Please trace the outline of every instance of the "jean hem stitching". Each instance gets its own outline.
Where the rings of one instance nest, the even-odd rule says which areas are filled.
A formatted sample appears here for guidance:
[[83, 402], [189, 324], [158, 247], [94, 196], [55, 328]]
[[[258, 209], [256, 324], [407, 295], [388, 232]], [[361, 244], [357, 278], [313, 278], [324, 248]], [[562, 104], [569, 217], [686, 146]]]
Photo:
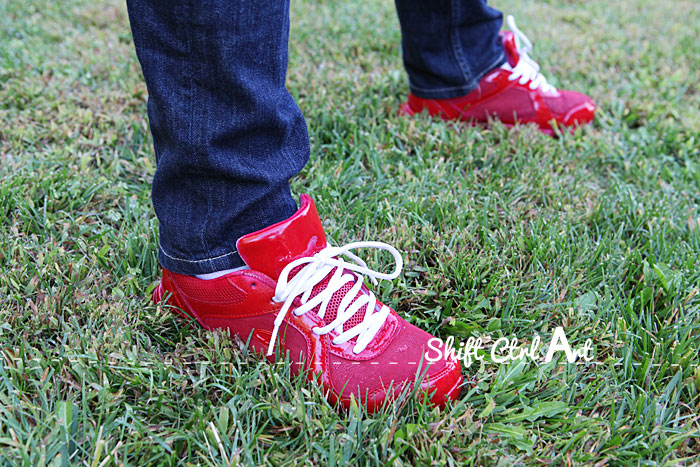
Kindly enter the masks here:
[[465, 82], [470, 83], [474, 81], [472, 77], [471, 81], [468, 77], [474, 74], [466, 62], [462, 48], [457, 35], [457, 27], [454, 21], [455, 17], [457, 14], [458, 6], [454, 0], [452, 0], [451, 3], [450, 32], [450, 40], [452, 47], [452, 52], [457, 62]]
[[466, 85], [455, 86], [451, 87], [435, 88], [424, 88], [412, 85], [408, 86], [413, 90], [429, 92], [454, 91], [469, 88], [469, 86], [465, 84]]
[[159, 251], [165, 256], [174, 261], [195, 264], [214, 261], [234, 255], [240, 257], [238, 251], [234, 251], [220, 255], [215, 257], [207, 258], [199, 260], [190, 260], [182, 258], [178, 258], [173, 256], [169, 254], [159, 245]]

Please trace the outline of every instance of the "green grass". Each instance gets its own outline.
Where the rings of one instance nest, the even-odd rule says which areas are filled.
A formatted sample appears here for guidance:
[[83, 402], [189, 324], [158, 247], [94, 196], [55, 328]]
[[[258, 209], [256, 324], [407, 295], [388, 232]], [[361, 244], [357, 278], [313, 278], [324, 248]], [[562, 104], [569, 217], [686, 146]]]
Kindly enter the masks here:
[[460, 399], [440, 412], [412, 399], [374, 416], [337, 412], [305, 381], [289, 378], [289, 368], [261, 363], [225, 334], [184, 327], [148, 299], [159, 276], [156, 254], [157, 225], [149, 199], [149, 183], [155, 166], [146, 119], [146, 97], [122, 2], [0, 0], [0, 465], [164, 465], [281, 464], [523, 464], [672, 465], [697, 463], [700, 450], [700, 121], [700, 4], [694, 1], [543, 2], [505, 0], [494, 5], [514, 15], [536, 44], [534, 55], [553, 84], [590, 93], [600, 105], [595, 125], [557, 140], [528, 127], [483, 129], [421, 118], [399, 119], [395, 110], [409, 88], [400, 60], [400, 33], [391, 2], [293, 2], [289, 85], [308, 119], [312, 148], [311, 163], [293, 183], [293, 191], [312, 193], [335, 244], [366, 238], [399, 246], [408, 262], [400, 280], [380, 285], [379, 294], [410, 321], [441, 336], [516, 336], [526, 342], [537, 332], [547, 339], [555, 326], [564, 326], [573, 345], [593, 339], [598, 365], [477, 364], [464, 370], [467, 383]]

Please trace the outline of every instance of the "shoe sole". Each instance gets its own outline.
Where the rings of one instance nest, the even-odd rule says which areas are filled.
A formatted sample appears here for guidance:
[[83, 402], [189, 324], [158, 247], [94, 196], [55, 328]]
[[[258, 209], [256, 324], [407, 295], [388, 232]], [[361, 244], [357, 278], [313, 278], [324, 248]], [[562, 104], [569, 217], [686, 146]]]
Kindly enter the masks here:
[[[183, 320], [190, 326], [198, 325], [207, 331], [213, 329], [203, 324], [197, 315], [189, 310], [187, 312], [177, 298], [171, 295], [166, 302], [169, 306], [170, 311]], [[447, 400], [456, 400], [461, 392], [461, 387], [463, 384], [463, 376], [460, 374], [455, 383], [449, 390], [444, 393], [440, 399], [431, 403], [443, 408]], [[152, 299], [154, 304], [160, 304], [168, 292], [163, 286], [161, 281], [152, 293]]]
[[[534, 124], [540, 132], [548, 136], [556, 138], [561, 133], [567, 132], [573, 134], [578, 127], [592, 123], [589, 121], [572, 126], [568, 126], [560, 124], [558, 126], [560, 131], [558, 132], [551, 128], [543, 127], [536, 122], [520, 122], [520, 124]], [[453, 121], [455, 120], [463, 122], [473, 127], [491, 128], [489, 121], [463, 118], [448, 118], [440, 114], [435, 115], [428, 113], [432, 117], [438, 117], [445, 121]], [[424, 112], [417, 112], [412, 109], [406, 101], [399, 108], [398, 115], [411, 117]], [[515, 128], [516, 124], [503, 122], [495, 118], [494, 121], [498, 121], [500, 124], [509, 129]]]

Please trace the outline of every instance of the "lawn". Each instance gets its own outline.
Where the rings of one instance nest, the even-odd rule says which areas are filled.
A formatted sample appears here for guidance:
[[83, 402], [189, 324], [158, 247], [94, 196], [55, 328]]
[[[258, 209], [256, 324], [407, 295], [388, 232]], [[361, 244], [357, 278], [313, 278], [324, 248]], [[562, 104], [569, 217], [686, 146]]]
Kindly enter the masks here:
[[[305, 380], [290, 378], [288, 366], [262, 364], [227, 334], [186, 327], [148, 299], [158, 280], [156, 221], [148, 195], [155, 165], [146, 116], [147, 94], [133, 48], [124, 5], [119, 1], [0, 1], [0, 465], [226, 465], [230, 464], [479, 465], [669, 465], [698, 463], [700, 448], [700, 5], [697, 1], [500, 1], [493, 5], [511, 14], [535, 43], [533, 54], [552, 84], [587, 92], [600, 104], [595, 125], [555, 140], [529, 127], [483, 129], [421, 117], [400, 118], [395, 111], [409, 89], [400, 58], [400, 33], [392, 1], [293, 1], [288, 85], [308, 119], [312, 151], [310, 164], [292, 183], [294, 193], [312, 193], [333, 243], [377, 239], [400, 247], [407, 263], [398, 280], [379, 284], [378, 294], [410, 321], [442, 337], [514, 336], [527, 344], [536, 333], [546, 341], [560, 325], [574, 347], [592, 339], [595, 360], [585, 364], [516, 362], [499, 365], [486, 359], [463, 369], [466, 383], [460, 398], [441, 412], [411, 398], [370, 417], [357, 410], [339, 414]], [[389, 268], [386, 257], [369, 255], [371, 266]]]

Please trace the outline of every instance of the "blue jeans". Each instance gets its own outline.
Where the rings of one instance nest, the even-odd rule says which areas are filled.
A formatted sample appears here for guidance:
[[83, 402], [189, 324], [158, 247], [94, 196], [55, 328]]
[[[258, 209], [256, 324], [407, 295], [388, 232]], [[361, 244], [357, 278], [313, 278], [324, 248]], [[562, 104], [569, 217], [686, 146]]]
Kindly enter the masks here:
[[[127, 0], [134, 42], [149, 93], [148, 112], [157, 163], [152, 189], [152, 201], [160, 223], [159, 260], [163, 267], [182, 274], [201, 274], [244, 265], [234, 246], [239, 237], [290, 217], [297, 209], [288, 183], [307, 163], [310, 151], [306, 123], [300, 110], [284, 85], [288, 60], [289, 0]], [[488, 71], [506, 60], [497, 35], [502, 19], [501, 13], [488, 7], [484, 0], [395, 0], [402, 29], [403, 55], [412, 93], [424, 98], [446, 98], [467, 94]]]

